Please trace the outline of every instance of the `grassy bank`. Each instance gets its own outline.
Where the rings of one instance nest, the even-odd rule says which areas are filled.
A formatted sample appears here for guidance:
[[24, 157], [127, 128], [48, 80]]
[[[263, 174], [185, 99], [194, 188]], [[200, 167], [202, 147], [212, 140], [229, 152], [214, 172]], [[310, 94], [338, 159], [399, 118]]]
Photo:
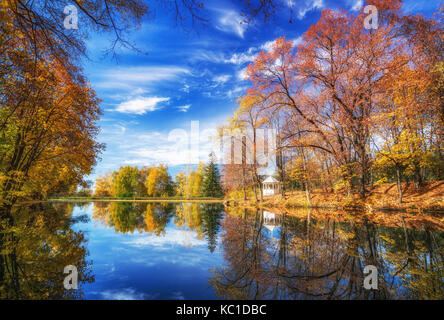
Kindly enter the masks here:
[[287, 192], [285, 197], [278, 195], [265, 197], [262, 204], [257, 203], [253, 198], [247, 201], [239, 200], [235, 201], [240, 205], [250, 207], [257, 207], [285, 209], [307, 207], [329, 209], [354, 209], [359, 208], [368, 211], [392, 211], [423, 212], [421, 211], [444, 213], [444, 181], [440, 181], [427, 184], [420, 189], [416, 189], [413, 184], [408, 184], [404, 183], [402, 187], [404, 195], [403, 202], [399, 204], [396, 184], [392, 183], [388, 183], [371, 188], [368, 197], [364, 200], [360, 199], [358, 194], [353, 194], [349, 196], [344, 192], [334, 192], [331, 190], [313, 190], [311, 194], [311, 204], [309, 205], [304, 191], [295, 191]]
[[444, 231], [444, 181], [429, 184], [417, 191], [413, 185], [403, 184], [405, 195], [402, 205], [398, 203], [396, 184], [385, 184], [373, 188], [365, 201], [359, 200], [359, 195], [355, 194], [350, 197], [341, 192], [336, 193], [322, 190], [316, 190], [312, 191], [311, 206], [308, 205], [304, 191], [296, 191], [288, 192], [285, 198], [279, 195], [264, 197], [263, 204], [255, 201], [244, 201], [240, 200], [230, 201], [230, 206], [236, 206], [240, 209], [244, 208], [256, 210], [258, 208], [277, 214], [285, 214], [304, 219], [308, 218], [327, 221], [346, 222], [354, 221], [358, 223], [369, 222], [389, 227], [404, 227], [414, 229], [426, 228], [430, 230]]

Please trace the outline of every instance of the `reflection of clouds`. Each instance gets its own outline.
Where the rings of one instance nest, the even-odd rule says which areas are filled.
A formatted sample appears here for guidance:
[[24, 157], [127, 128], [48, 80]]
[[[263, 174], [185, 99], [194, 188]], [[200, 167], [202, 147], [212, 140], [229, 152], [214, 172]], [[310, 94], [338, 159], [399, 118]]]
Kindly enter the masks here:
[[144, 247], [148, 246], [152, 247], [157, 250], [169, 250], [173, 246], [180, 246], [188, 248], [198, 246], [206, 246], [206, 242], [204, 240], [200, 240], [195, 237], [192, 231], [170, 229], [167, 232], [166, 236], [162, 237], [154, 235], [142, 235], [130, 240], [122, 243], [134, 247]]
[[185, 300], [185, 296], [184, 295], [181, 291], [176, 291], [178, 292], [173, 292], [172, 295], [171, 299], [174, 300]]
[[124, 289], [116, 290], [107, 290], [100, 293], [101, 297], [106, 300], [140, 300], [153, 299], [157, 298], [160, 294], [148, 294], [140, 292], [137, 292], [135, 289], [131, 288], [122, 288]]
[[[153, 234], [132, 235], [131, 239], [127, 240], [121, 243], [126, 246], [128, 258], [128, 262], [132, 264], [141, 264], [147, 267], [155, 267], [159, 265], [175, 265], [175, 267], [195, 267], [206, 271], [210, 265], [214, 265], [214, 256], [210, 255], [208, 250], [206, 241], [198, 239], [193, 231], [187, 230], [167, 229], [165, 236], [157, 236]], [[181, 277], [188, 277], [182, 273]]]
[[112, 264], [104, 264], [103, 267], [105, 269], [103, 273], [106, 274], [111, 274], [115, 272], [116, 271], [116, 267], [115, 267], [114, 263], [110, 263]]
[[[207, 271], [209, 265], [212, 265], [211, 257], [206, 257], [202, 256], [202, 252], [185, 252], [175, 251], [168, 255], [164, 256], [160, 256], [154, 253], [150, 254], [149, 252], [145, 253], [140, 253], [138, 258], [131, 258], [127, 261], [133, 264], [140, 264], [146, 267], [155, 267], [159, 266], [174, 265], [175, 268], [189, 267], [193, 267], [201, 269]], [[179, 277], [184, 278], [194, 275], [183, 274]]]

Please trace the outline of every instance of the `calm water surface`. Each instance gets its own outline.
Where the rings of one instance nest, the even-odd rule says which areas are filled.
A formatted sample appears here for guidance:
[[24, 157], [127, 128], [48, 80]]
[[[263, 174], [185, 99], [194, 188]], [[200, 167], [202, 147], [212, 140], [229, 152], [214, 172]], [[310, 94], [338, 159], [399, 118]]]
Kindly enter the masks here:
[[[243, 299], [444, 299], [444, 234], [424, 227], [419, 230], [384, 227], [366, 223], [340, 223], [327, 220], [302, 219], [260, 211], [249, 211], [237, 208], [226, 211], [222, 205], [193, 203], [95, 203], [59, 203], [17, 208], [12, 221], [2, 222], [0, 237], [0, 299]], [[75, 265], [79, 273], [79, 290], [65, 290], [63, 286], [63, 270], [66, 265]], [[365, 265], [375, 265], [379, 273], [378, 290], [364, 290], [363, 285], [363, 270]]]

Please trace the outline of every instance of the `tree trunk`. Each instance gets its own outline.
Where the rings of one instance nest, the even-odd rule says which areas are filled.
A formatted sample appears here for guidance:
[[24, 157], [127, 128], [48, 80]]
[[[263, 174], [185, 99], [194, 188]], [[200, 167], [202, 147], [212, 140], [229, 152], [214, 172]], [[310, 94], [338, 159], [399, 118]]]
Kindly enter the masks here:
[[264, 202], [263, 201], [263, 189], [262, 184], [259, 180], [260, 199], [260, 203]]
[[303, 149], [301, 149], [301, 154], [303, 162], [303, 168], [305, 175], [304, 183], [305, 187], [306, 198], [307, 200], [308, 206], [312, 206], [311, 205], [310, 184], [307, 167], [306, 162], [305, 153]]
[[402, 186], [401, 172], [399, 167], [397, 167], [396, 170], [397, 180], [398, 198], [399, 204], [402, 204], [403, 197]]

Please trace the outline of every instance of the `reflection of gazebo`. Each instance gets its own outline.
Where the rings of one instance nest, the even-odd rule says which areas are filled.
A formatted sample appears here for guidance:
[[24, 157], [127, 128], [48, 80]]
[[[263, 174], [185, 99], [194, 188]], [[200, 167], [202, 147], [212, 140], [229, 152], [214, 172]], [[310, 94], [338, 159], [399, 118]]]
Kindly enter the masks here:
[[281, 184], [280, 182], [271, 176], [269, 176], [264, 180], [262, 184], [263, 186], [263, 194], [266, 195], [272, 195], [277, 194], [280, 192]]
[[266, 211], [264, 211], [263, 214], [263, 222], [264, 220], [263, 226], [269, 230], [270, 232], [271, 233], [279, 227], [281, 223], [280, 219], [280, 215], [277, 215], [273, 213]]

